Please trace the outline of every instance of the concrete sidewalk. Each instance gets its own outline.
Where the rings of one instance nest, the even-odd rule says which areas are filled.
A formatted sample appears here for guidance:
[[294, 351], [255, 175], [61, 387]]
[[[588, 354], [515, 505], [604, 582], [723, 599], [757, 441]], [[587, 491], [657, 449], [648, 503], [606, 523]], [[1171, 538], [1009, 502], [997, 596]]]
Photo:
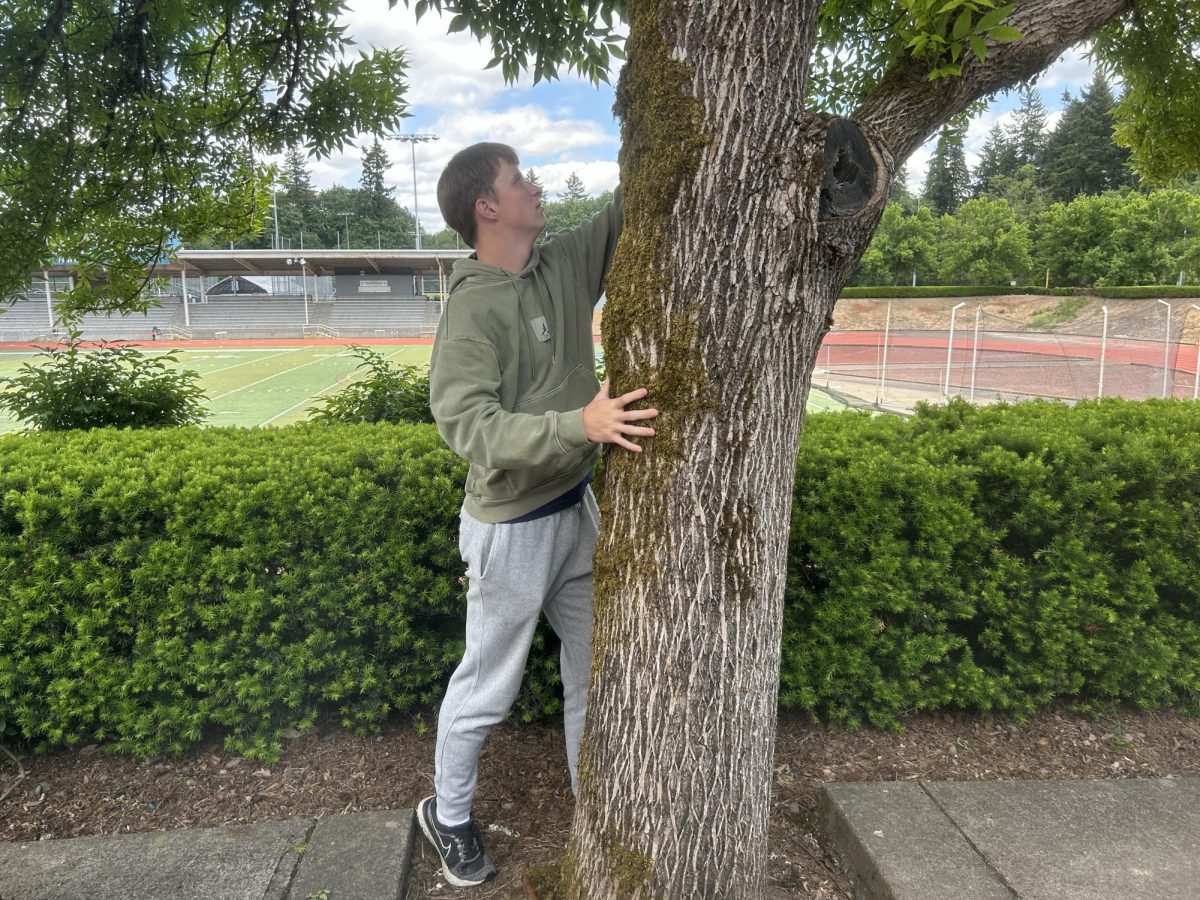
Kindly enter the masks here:
[[412, 849], [415, 823], [411, 809], [205, 828], [0, 845], [0, 900], [222, 900], [306, 900], [313, 896], [331, 900], [396, 900], [403, 896]]
[[1195, 900], [1200, 897], [1200, 778], [1169, 778], [1132, 780], [830, 783], [823, 787], [818, 810], [832, 844], [863, 900]]
[[[832, 844], [865, 900], [1196, 900], [1200, 897], [1200, 777], [1136, 780], [830, 783], [823, 787], [819, 808]], [[214, 900], [397, 900], [404, 895], [416, 827], [410, 809], [220, 827], [0, 845], [0, 900]]]

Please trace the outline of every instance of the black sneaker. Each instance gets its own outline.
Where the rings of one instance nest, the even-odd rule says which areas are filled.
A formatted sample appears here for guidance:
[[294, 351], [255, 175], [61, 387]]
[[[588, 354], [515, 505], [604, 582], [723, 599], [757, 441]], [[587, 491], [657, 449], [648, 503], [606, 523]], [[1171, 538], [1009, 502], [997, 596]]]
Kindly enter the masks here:
[[482, 884], [496, 875], [496, 869], [486, 855], [477, 825], [473, 818], [463, 825], [447, 828], [439, 823], [436, 816], [436, 796], [429, 796], [419, 803], [416, 812], [421, 829], [441, 857], [444, 876], [453, 886], [466, 887]]

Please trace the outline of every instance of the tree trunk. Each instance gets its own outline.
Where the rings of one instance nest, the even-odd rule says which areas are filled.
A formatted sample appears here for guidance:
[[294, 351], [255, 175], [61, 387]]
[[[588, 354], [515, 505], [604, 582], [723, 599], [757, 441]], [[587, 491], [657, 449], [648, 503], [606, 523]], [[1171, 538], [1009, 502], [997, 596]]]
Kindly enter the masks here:
[[594, 667], [580, 768], [581, 792], [562, 874], [571, 898], [760, 898], [765, 875], [786, 556], [796, 448], [816, 354], [838, 293], [868, 242], [881, 212], [892, 165], [852, 124], [809, 113], [802, 108], [817, 0], [629, 0], [630, 37], [617, 100], [623, 119], [622, 179], [626, 225], [608, 285], [604, 325], [606, 358], [615, 393], [645, 385], [661, 414], [641, 456], [616, 449], [608, 455], [601, 544], [596, 559]]
[[787, 539], [796, 447], [817, 352], [838, 295], [878, 225], [895, 165], [947, 120], [979, 97], [1016, 84], [1132, 6], [1133, 0], [1024, 0], [1006, 20], [1023, 34], [1019, 42], [986, 41], [986, 60], [971, 55], [958, 78], [928, 80], [928, 68], [903, 55], [879, 78], [850, 122], [805, 110], [806, 82], [819, 0], [629, 0], [628, 60], [617, 89], [623, 132], [621, 163], [625, 227], [608, 283], [604, 349], [615, 393], [646, 385], [661, 415], [644, 454], [609, 453], [602, 511], [605, 519], [596, 561], [594, 665], [580, 765], [580, 797], [562, 872], [569, 898], [760, 898], [765, 873]]

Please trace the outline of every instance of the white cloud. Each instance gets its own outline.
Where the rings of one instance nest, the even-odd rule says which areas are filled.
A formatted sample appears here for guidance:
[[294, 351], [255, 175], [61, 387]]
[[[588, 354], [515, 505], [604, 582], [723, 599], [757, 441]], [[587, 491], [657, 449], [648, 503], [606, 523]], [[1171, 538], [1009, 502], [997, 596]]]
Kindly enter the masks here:
[[536, 167], [536, 174], [550, 200], [556, 200], [561, 192], [565, 191], [567, 179], [574, 173], [580, 180], [589, 194], [595, 195], [615, 188], [619, 180], [619, 167], [616, 161], [593, 161], [570, 160]]
[[1095, 66], [1085, 56], [1090, 46], [1086, 44], [1081, 44], [1068, 50], [1039, 77], [1036, 85], [1048, 107], [1052, 105], [1057, 107], [1063, 89], [1070, 90], [1073, 96], [1078, 96], [1082, 88], [1089, 84], [1093, 77]]
[[[440, 140], [415, 146], [415, 164], [419, 213], [424, 229], [437, 230], [444, 227], [436, 203], [436, 183], [445, 165], [458, 149], [481, 140], [499, 140], [512, 144], [521, 156], [523, 167], [535, 166], [551, 194], [561, 189], [569, 172], [576, 171], [589, 191], [598, 192], [616, 185], [617, 129], [611, 117], [612, 87], [595, 88], [573, 75], [534, 87], [530, 76], [522, 74], [515, 86], [506, 84], [498, 68], [484, 69], [492, 57], [491, 48], [481, 45], [467, 32], [446, 34], [447, 19], [432, 13], [417, 21], [413, 12], [401, 3], [390, 9], [386, 0], [351, 0], [341, 20], [358, 48], [404, 48], [408, 59], [406, 97], [411, 115], [399, 128], [400, 133], [435, 133]], [[361, 164], [361, 146], [370, 142], [370, 136], [359, 136], [346, 153], [311, 163], [314, 186], [327, 187], [338, 182], [347, 186], [357, 185]], [[390, 162], [387, 182], [396, 186], [396, 197], [403, 206], [412, 207], [414, 158], [411, 144], [396, 142], [386, 144]]]

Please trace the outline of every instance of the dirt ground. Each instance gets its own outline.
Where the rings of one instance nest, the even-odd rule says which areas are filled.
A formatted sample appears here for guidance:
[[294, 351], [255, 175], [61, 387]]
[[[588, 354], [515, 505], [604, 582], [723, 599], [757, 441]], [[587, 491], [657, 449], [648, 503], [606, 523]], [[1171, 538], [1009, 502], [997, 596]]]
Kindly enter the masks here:
[[[267, 766], [222, 752], [219, 741], [209, 740], [180, 759], [141, 759], [107, 755], [95, 745], [41, 756], [10, 744], [0, 756], [0, 841], [23, 841], [215, 825], [410, 807], [431, 791], [434, 734], [416, 719], [391, 722], [379, 736], [361, 736], [327, 725], [288, 739], [282, 759]], [[901, 733], [832, 730], [795, 715], [784, 715], [779, 724], [772, 805], [769, 897], [850, 898], [850, 885], [825, 847], [814, 813], [820, 785], [828, 781], [1107, 778], [1200, 776], [1200, 719], [1164, 712], [1123, 711], [1093, 720], [1058, 709], [1041, 712], [1023, 725], [1003, 716], [957, 714], [912, 716]], [[419, 835], [407, 898], [526, 898], [521, 876], [530, 867], [551, 864], [564, 847], [573, 809], [560, 728], [510, 725], [495, 730], [484, 753], [475, 812], [500, 875], [484, 888], [462, 891], [445, 886], [434, 854]]]

